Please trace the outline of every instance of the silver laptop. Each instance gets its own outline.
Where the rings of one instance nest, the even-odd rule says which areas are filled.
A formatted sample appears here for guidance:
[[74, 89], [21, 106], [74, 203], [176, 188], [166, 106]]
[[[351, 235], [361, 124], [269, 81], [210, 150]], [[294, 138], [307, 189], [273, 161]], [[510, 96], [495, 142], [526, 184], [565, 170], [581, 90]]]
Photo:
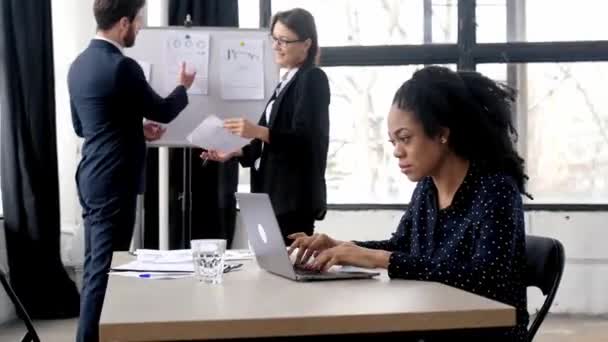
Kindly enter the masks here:
[[294, 266], [289, 256], [268, 195], [261, 193], [235, 193], [242, 219], [247, 232], [250, 243], [260, 267], [272, 273], [297, 281], [351, 279], [366, 279], [379, 275], [379, 272], [355, 271], [340, 271], [320, 272], [301, 268]]

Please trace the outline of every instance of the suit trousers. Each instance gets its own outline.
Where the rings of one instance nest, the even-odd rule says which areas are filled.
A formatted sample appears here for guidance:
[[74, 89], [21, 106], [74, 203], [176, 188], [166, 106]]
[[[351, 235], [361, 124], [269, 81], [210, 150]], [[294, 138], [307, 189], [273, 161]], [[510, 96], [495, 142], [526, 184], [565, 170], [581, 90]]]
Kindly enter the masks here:
[[292, 240], [287, 237], [289, 235], [298, 232], [303, 232], [311, 236], [314, 232], [315, 215], [297, 212], [291, 212], [289, 213], [281, 214], [277, 215], [277, 220], [283, 236], [286, 246], [291, 244]]
[[108, 273], [111, 266], [113, 251], [128, 251], [134, 227], [136, 208], [136, 193], [127, 195], [123, 194], [101, 200], [94, 201], [80, 197], [83, 213], [85, 234], [85, 255], [83, 280], [81, 292], [80, 315], [77, 332], [76, 341], [81, 342], [99, 341], [99, 321], [105, 296], [108, 279]]

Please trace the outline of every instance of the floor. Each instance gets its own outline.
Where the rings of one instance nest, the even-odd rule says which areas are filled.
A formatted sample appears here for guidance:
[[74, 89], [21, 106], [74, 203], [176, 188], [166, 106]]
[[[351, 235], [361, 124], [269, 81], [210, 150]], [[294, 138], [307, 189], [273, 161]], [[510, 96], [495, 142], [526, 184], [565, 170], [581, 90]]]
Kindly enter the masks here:
[[[608, 342], [608, 318], [573, 317], [561, 316], [551, 316], [546, 319], [534, 341], [539, 342], [597, 342], [604, 341]], [[70, 320], [40, 321], [35, 322], [36, 329], [40, 336], [42, 342], [65, 342], [74, 341], [74, 333], [76, 326], [76, 319], [68, 319]], [[18, 320], [10, 323], [0, 326], [0, 341], [20, 341], [25, 332], [23, 325]]]

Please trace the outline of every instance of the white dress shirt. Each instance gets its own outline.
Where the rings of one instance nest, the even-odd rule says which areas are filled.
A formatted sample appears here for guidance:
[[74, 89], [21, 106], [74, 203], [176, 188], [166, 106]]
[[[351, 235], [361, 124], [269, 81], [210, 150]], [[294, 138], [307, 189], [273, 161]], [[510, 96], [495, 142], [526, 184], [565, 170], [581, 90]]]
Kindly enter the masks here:
[[122, 53], [123, 53], [123, 46], [116, 42], [99, 34], [98, 34], [93, 38], [95, 39], [102, 40], [107, 42], [113, 45]]
[[288, 69], [281, 77], [281, 80], [278, 85], [277, 89], [275, 90], [276, 94], [276, 95], [275, 99], [271, 100], [268, 104], [265, 111], [267, 125], [269, 124], [271, 112], [275, 101], [281, 92], [293, 77], [295, 75], [299, 68]]

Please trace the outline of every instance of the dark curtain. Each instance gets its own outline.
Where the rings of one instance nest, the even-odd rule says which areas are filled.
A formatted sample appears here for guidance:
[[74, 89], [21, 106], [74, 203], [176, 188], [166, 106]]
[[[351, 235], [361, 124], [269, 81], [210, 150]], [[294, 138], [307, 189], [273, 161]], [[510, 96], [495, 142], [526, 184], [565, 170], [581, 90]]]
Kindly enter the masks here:
[[147, 148], [146, 161], [145, 187], [143, 208], [144, 206], [143, 215], [144, 239], [142, 248], [159, 249], [158, 219], [159, 203], [158, 173], [159, 167], [158, 149], [153, 147], [151, 148]]
[[[190, 239], [203, 238], [227, 238], [229, 246], [233, 237], [236, 218], [236, 201], [234, 197], [238, 183], [238, 163], [234, 161], [223, 163], [208, 162], [204, 167], [199, 156], [202, 150], [186, 148], [170, 148], [169, 153], [170, 172], [169, 181], [169, 220], [170, 232], [169, 243], [171, 249], [188, 248]], [[172, 0], [169, 4], [169, 26], [183, 26], [187, 14], [191, 15], [192, 26], [211, 26], [238, 27], [238, 0]], [[151, 151], [148, 158], [147, 185], [144, 201], [145, 209], [145, 244], [148, 249], [158, 246], [158, 167], [156, 151]]]
[[187, 14], [190, 14], [193, 26], [215, 26], [238, 27], [238, 0], [170, 0], [169, 7], [169, 25], [183, 25]]
[[17, 295], [32, 318], [62, 318], [78, 316], [79, 296], [75, 285], [67, 275], [60, 258], [60, 217], [57, 163], [51, 7], [51, 0], [24, 1], [20, 0], [1, 0], [0, 5], [0, 74], [1, 132], [1, 184], [10, 279]]

